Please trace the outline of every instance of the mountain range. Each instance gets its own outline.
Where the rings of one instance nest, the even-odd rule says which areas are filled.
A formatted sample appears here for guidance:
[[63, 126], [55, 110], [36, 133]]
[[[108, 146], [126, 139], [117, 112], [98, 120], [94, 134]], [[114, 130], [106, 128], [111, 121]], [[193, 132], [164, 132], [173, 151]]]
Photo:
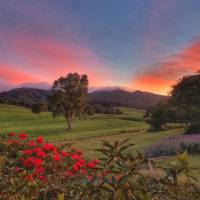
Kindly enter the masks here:
[[[89, 94], [89, 102], [106, 103], [112, 104], [115, 105], [126, 106], [144, 109], [148, 108], [150, 106], [157, 104], [158, 102], [167, 98], [167, 96], [160, 95], [148, 92], [141, 91], [137, 90], [138, 91], [131, 92], [121, 89], [114, 89], [112, 90], [102, 90], [91, 92]], [[0, 93], [0, 102], [28, 106], [35, 102], [41, 101], [45, 102], [51, 90], [47, 90], [34, 88], [21, 87], [23, 88], [18, 88], [3, 92]]]

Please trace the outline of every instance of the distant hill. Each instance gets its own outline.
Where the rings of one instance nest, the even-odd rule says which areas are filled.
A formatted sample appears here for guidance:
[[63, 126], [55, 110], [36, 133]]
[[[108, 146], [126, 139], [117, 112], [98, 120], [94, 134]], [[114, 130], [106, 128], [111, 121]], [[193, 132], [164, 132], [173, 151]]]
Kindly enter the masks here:
[[89, 97], [90, 101], [95, 102], [101, 102], [117, 104], [123, 106], [127, 106], [144, 109], [148, 108], [150, 106], [157, 104], [158, 102], [167, 98], [167, 96], [160, 95], [147, 92], [139, 91], [139, 90], [132, 92], [127, 91], [120, 89], [115, 89], [117, 90], [107, 91], [106, 90], [100, 91], [95, 91], [91, 93], [90, 93]]
[[4, 103], [8, 103], [16, 105], [20, 105], [29, 107], [34, 103], [39, 101], [40, 102], [45, 102], [47, 101], [47, 97], [49, 93], [49, 90], [39, 89], [35, 88], [31, 88], [21, 87], [23, 88], [18, 88], [10, 90], [5, 92], [1, 92], [0, 95], [0, 102]]
[[[123, 106], [128, 106], [138, 108], [145, 109], [150, 106], [157, 104], [160, 100], [164, 100], [168, 97], [164, 96], [147, 92], [139, 91], [137, 91], [131, 92], [120, 89], [116, 89], [114, 90], [105, 90], [95, 91], [91, 93], [89, 93], [89, 101], [91, 102], [104, 103]], [[32, 88], [28, 88], [22, 87], [24, 88], [19, 88], [13, 89], [9, 91], [0, 93], [0, 102], [9, 103], [19, 105], [28, 106], [28, 107], [33, 103], [39, 101], [45, 102], [47, 99], [48, 94], [49, 96], [49, 90], [40, 89]]]

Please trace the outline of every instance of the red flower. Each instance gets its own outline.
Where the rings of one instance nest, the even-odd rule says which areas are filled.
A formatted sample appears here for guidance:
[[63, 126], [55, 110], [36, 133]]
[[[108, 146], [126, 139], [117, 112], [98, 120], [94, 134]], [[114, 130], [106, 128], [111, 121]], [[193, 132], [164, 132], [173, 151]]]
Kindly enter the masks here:
[[75, 160], [79, 160], [80, 158], [81, 157], [76, 154], [72, 154], [71, 157], [71, 158]]
[[94, 162], [91, 162], [87, 163], [87, 166], [90, 168], [94, 168], [95, 167], [95, 163]]
[[44, 174], [45, 171], [43, 167], [41, 166], [37, 167], [36, 166], [35, 172], [36, 176], [38, 174]]
[[39, 147], [35, 147], [37, 148], [33, 148], [32, 151], [37, 154], [37, 153], [42, 151], [43, 150]]
[[18, 135], [20, 139], [25, 140], [23, 139], [27, 139], [28, 135], [29, 134], [23, 133], [22, 133]]
[[86, 173], [86, 170], [85, 169], [81, 169], [81, 173], [84, 174]]
[[79, 169], [79, 167], [76, 162], [73, 166], [73, 170], [77, 172]]
[[37, 156], [42, 158], [46, 157], [46, 156], [45, 152], [41, 151], [39, 151], [35, 154], [37, 154]]
[[84, 166], [85, 164], [85, 160], [82, 159], [77, 162], [76, 163], [77, 166], [80, 167]]
[[82, 155], [83, 153], [83, 152], [79, 150], [75, 152], [79, 155]]
[[32, 151], [27, 149], [28, 150], [24, 150], [23, 153], [23, 154], [28, 155], [32, 155]]
[[56, 161], [60, 161], [60, 156], [57, 154], [52, 158]]
[[32, 157], [31, 157], [27, 158], [27, 159], [23, 161], [23, 165], [26, 167], [30, 168], [34, 166], [34, 158]]
[[45, 176], [39, 176], [38, 179], [42, 181], [45, 181]]
[[30, 141], [28, 144], [28, 146], [33, 147], [36, 145], [35, 142], [36, 141]]
[[52, 144], [46, 143], [43, 145], [43, 149], [46, 151], [51, 151], [56, 152], [56, 147]]
[[37, 166], [41, 166], [42, 164], [42, 160], [40, 159], [36, 159], [38, 158], [34, 159], [34, 165]]
[[72, 177], [73, 176], [74, 176], [72, 172], [71, 171], [67, 171], [66, 174], [67, 175]]
[[42, 165], [42, 160], [37, 158], [30, 157], [28, 158], [25, 160], [24, 159], [23, 165], [26, 167], [31, 168], [36, 166], [37, 167]]
[[9, 137], [16, 136], [16, 133], [12, 132], [10, 133], [8, 133], [8, 135]]
[[67, 152], [61, 151], [61, 155], [64, 157], [68, 156], [70, 154]]
[[43, 137], [39, 136], [37, 139], [37, 142], [40, 144], [42, 144], [44, 140]]

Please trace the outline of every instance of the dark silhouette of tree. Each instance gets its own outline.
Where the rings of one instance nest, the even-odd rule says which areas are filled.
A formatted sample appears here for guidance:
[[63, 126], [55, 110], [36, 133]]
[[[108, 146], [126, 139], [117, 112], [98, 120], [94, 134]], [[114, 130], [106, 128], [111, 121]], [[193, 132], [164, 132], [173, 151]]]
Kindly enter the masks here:
[[49, 104], [53, 114], [53, 118], [59, 115], [63, 115], [66, 119], [68, 127], [68, 129], [71, 129], [72, 120], [74, 115], [80, 115], [84, 113], [87, 102], [88, 86], [88, 79], [87, 75], [80, 75], [77, 73], [70, 73], [65, 77], [61, 77], [57, 80], [55, 80], [48, 99], [49, 99]]
[[48, 111], [48, 108], [46, 104], [41, 102], [36, 103], [32, 104], [31, 109], [32, 113], [38, 114], [45, 111]]
[[197, 74], [182, 77], [173, 87], [171, 93], [171, 97], [170, 102], [171, 104], [176, 106], [179, 112], [178, 114], [178, 118], [183, 122], [187, 124], [186, 132], [189, 133], [200, 133], [200, 72], [195, 73]]
[[144, 116], [145, 121], [149, 124], [150, 124], [150, 131], [158, 131], [163, 130], [163, 126], [166, 124], [167, 120], [167, 104], [163, 102], [158, 103], [156, 106], [154, 106], [150, 107], [146, 112]]

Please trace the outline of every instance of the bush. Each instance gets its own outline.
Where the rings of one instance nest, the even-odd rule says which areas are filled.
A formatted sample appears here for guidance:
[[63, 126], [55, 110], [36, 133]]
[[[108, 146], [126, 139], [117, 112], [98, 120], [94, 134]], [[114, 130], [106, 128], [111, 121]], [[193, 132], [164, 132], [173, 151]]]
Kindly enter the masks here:
[[48, 111], [48, 107], [47, 104], [46, 104], [42, 102], [38, 102], [33, 104], [32, 103], [31, 109], [32, 113], [38, 114], [42, 112]]
[[200, 122], [195, 122], [197, 123], [191, 123], [186, 130], [186, 134], [193, 134], [191, 133], [195, 134], [199, 134], [200, 132]]
[[[35, 140], [30, 140], [27, 134], [21, 134], [9, 133], [7, 137], [2, 137], [0, 144], [1, 148], [0, 155], [0, 199], [19, 200], [17, 199], [62, 200], [66, 199], [83, 200], [139, 200], [191, 200], [200, 198], [200, 191], [199, 184], [192, 177], [193, 171], [190, 167], [188, 161], [188, 157], [186, 153], [177, 156], [178, 161], [175, 165], [171, 165], [164, 168], [156, 168], [139, 153], [136, 155], [127, 150], [133, 145], [128, 143], [128, 140], [111, 144], [103, 140], [103, 148], [96, 149], [103, 154], [102, 158], [99, 160], [86, 161], [82, 152], [77, 150], [70, 144], [55, 146], [55, 145], [44, 142], [42, 137], [39, 137]], [[151, 170], [147, 173], [143, 173], [149, 166]]]

